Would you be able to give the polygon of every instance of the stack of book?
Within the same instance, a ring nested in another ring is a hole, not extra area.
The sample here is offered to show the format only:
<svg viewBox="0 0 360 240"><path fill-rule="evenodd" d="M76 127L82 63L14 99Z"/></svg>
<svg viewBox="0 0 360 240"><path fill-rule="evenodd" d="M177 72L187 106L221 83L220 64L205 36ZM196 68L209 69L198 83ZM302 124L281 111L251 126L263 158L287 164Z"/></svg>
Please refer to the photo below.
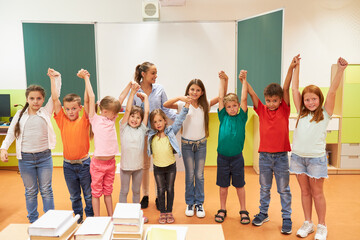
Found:
<svg viewBox="0 0 360 240"><path fill-rule="evenodd" d="M128 239L134 240L137 239L142 239L143 233L143 224L144 226L143 213L140 204L136 203L117 203L113 216L113 229L112 238L113 240Z"/></svg>
<svg viewBox="0 0 360 240"><path fill-rule="evenodd" d="M111 217L87 217L85 220L76 232L74 236L75 236L74 239L77 240L109 240L111 239L111 236L113 227L111 221Z"/></svg>
<svg viewBox="0 0 360 240"><path fill-rule="evenodd" d="M59 240L67 240L73 235L77 228L77 221L80 217L79 215L73 216L73 211L65 210L49 210L42 216L28 227L28 233L31 240L50 240L54 239Z"/></svg>

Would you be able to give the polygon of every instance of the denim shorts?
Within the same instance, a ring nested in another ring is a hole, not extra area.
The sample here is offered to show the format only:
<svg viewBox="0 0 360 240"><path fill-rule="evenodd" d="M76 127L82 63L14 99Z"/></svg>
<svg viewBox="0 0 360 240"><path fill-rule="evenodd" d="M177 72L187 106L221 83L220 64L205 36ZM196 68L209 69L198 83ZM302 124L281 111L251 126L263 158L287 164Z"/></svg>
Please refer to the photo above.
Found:
<svg viewBox="0 0 360 240"><path fill-rule="evenodd" d="M310 158L312 157L301 157L293 153L291 155L290 170L289 168L290 172L297 174L305 174L311 178L315 178L317 179L324 178L328 178L327 158L325 154L323 157Z"/></svg>
<svg viewBox="0 0 360 240"><path fill-rule="evenodd" d="M221 187L225 188L230 186L230 178L232 181L232 185L237 188L241 188L245 185L244 176L244 161L243 157L241 153L235 156L229 157L222 155L218 153L217 162L217 179L216 184Z"/></svg>

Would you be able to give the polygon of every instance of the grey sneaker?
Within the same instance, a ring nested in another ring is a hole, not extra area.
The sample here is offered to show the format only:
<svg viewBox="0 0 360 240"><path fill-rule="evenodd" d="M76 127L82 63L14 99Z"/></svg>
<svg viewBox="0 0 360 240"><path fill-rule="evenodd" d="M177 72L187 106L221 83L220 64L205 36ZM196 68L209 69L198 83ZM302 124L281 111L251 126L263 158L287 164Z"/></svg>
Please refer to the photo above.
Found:
<svg viewBox="0 0 360 240"><path fill-rule="evenodd" d="M255 217L252 222L252 224L256 226L260 226L264 223L268 221L269 221L268 214L265 214L261 212L260 213L254 216Z"/></svg>
<svg viewBox="0 0 360 240"><path fill-rule="evenodd" d="M317 230L315 236L315 240L326 240L327 236L327 227L325 225L319 224L317 226Z"/></svg>
<svg viewBox="0 0 360 240"><path fill-rule="evenodd" d="M313 232L314 232L314 225L313 223L308 221L304 221L303 225L301 227L297 232L297 236L304 238L308 236L308 234L309 234Z"/></svg>
<svg viewBox="0 0 360 240"><path fill-rule="evenodd" d="M283 222L281 232L283 234L291 234L292 232L292 223L291 219L287 218L282 220L284 221Z"/></svg>
<svg viewBox="0 0 360 240"><path fill-rule="evenodd" d="M187 207L185 211L185 215L190 217L194 215L194 205L187 205Z"/></svg>

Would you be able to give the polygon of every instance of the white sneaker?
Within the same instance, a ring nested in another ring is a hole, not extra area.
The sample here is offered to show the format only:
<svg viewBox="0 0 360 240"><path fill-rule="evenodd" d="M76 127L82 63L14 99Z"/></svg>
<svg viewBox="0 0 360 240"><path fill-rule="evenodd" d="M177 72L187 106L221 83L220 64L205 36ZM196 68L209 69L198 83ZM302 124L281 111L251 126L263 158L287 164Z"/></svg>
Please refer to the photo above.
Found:
<svg viewBox="0 0 360 240"><path fill-rule="evenodd" d="M319 224L317 226L317 230L315 236L315 240L326 240L327 236L327 227L325 225Z"/></svg>
<svg viewBox="0 0 360 240"><path fill-rule="evenodd" d="M308 236L308 234L309 234L313 232L314 232L314 225L313 223L308 221L304 221L303 225L301 227L297 232L297 236L304 238Z"/></svg>
<svg viewBox="0 0 360 240"><path fill-rule="evenodd" d="M187 207L185 211L185 215L190 217L194 215L194 205L187 205Z"/></svg>
<svg viewBox="0 0 360 240"><path fill-rule="evenodd" d="M205 216L205 212L203 208L203 205L202 204L198 204L194 207L196 207L196 214L198 218L204 218Z"/></svg>

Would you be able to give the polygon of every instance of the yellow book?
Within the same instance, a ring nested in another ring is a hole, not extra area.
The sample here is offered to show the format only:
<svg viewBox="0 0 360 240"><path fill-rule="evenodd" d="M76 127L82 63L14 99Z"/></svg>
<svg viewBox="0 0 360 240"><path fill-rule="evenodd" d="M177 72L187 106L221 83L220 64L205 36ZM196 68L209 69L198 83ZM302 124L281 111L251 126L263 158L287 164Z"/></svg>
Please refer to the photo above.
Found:
<svg viewBox="0 0 360 240"><path fill-rule="evenodd" d="M148 240L177 240L177 234L176 230L171 229L157 228L152 228L148 234Z"/></svg>

